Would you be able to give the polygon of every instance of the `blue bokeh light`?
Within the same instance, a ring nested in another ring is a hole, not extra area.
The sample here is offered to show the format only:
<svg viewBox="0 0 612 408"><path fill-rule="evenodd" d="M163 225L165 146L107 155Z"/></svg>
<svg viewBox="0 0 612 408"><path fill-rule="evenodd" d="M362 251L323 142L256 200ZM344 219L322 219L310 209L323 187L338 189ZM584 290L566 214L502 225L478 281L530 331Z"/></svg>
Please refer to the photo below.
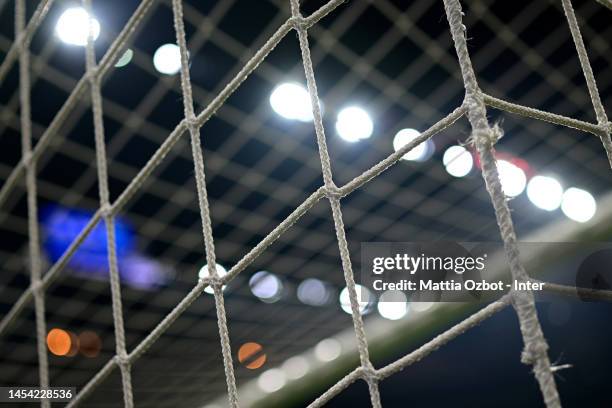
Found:
<svg viewBox="0 0 612 408"><path fill-rule="evenodd" d="M136 249L136 235L130 224L118 216L115 220L115 234L119 271L121 280L131 286L142 289L148 289L164 284L168 278L170 270L162 264L139 253ZM68 208L57 205L51 205L42 211L41 218L44 234L43 247L50 261L55 262L60 258L85 227L94 215L92 211ZM93 229L68 262L68 267L73 273L85 277L100 279L108 279L107 237L105 224L102 220Z"/></svg>
<svg viewBox="0 0 612 408"><path fill-rule="evenodd" d="M42 218L45 234L44 247L51 261L54 262L58 260L95 214L89 211L65 208L53 205L43 211ZM90 270L107 269L107 241L105 223L99 222L75 253L68 265L74 268ZM115 219L115 232L117 247L117 255L119 260L134 249L134 233L131 227L119 217Z"/></svg>

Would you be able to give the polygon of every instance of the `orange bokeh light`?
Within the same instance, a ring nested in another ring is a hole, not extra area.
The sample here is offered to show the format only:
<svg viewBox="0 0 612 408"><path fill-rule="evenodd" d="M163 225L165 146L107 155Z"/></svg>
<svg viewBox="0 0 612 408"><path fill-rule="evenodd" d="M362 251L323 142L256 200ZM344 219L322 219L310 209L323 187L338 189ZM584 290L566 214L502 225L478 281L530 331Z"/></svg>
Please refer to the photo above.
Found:
<svg viewBox="0 0 612 408"><path fill-rule="evenodd" d="M64 330L58 328L54 328L49 331L46 339L48 348L51 353L58 356L64 356L71 352L72 344L71 334Z"/></svg>
<svg viewBox="0 0 612 408"><path fill-rule="evenodd" d="M238 353L238 360L248 368L251 369L257 369L263 366L266 361L267 357L265 353L263 353L263 348L260 344L253 342L247 342L240 347Z"/></svg>

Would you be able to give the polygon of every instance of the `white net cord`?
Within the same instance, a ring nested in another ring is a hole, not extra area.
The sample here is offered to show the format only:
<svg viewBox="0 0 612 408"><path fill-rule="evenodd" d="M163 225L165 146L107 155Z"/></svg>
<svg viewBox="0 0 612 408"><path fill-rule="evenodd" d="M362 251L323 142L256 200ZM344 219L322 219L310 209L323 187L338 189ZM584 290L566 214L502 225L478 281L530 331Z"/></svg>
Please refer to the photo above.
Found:
<svg viewBox="0 0 612 408"><path fill-rule="evenodd" d="M32 138L30 84L30 57L29 48L31 36L27 36L25 24L26 0L17 0L15 10L15 38L23 38L19 52L19 83L22 156L25 162L25 176L27 195L29 252L29 260L31 283L34 298L37 348L40 387L49 387L48 357L45 340L46 336L45 305L44 291L41 284L41 273L40 242L38 222L37 190L36 179L36 161L32 159ZM49 401L41 400L41 406L45 408L50 406Z"/></svg>
<svg viewBox="0 0 612 408"><path fill-rule="evenodd" d="M116 357L121 373L124 402L125 408L132 408L134 404L131 377L131 366L127 357L120 281L117 257L117 246L115 238L115 222L114 215L110 210L110 201L109 197L106 150L100 82L93 43L94 39L91 6L91 0L83 0L83 5L89 16L89 29L86 47L86 74L89 78L94 128L96 160L98 175L100 206L106 229L107 240L107 252L110 281L116 349Z"/></svg>
<svg viewBox="0 0 612 408"><path fill-rule="evenodd" d="M340 201L341 195L339 190L333 181L331 166L325 135L316 83L310 53L307 30L304 26L302 16L299 10L299 0L291 0L291 10L295 28L298 34L302 60L314 118L314 123L323 175L325 194L329 201L331 206L338 246L350 301L351 312L357 343L363 376L368 386L371 403L374 408L381 408L380 396L376 372L370 360L363 319L360 312L360 308L345 230Z"/></svg>
<svg viewBox="0 0 612 408"><path fill-rule="evenodd" d="M572 4L570 0L562 0L563 7L569 26L570 30L578 55L581 66L598 123L601 129L600 137L606 152L611 168L612 166L612 141L610 137L612 130L608 122L607 116L599 94L599 92L587 53L578 24Z"/></svg>
<svg viewBox="0 0 612 408"><path fill-rule="evenodd" d="M172 4L176 37L179 45L181 58L181 87L183 96L184 112L190 135L196 182L208 270L214 295L221 346L230 405L233 408L238 406L238 395L233 367L228 328L223 295L223 285L220 280L217 272L215 252L205 178L203 153L200 144L199 132L200 126L198 126L194 111L188 60L188 55L183 18L182 0L173 0Z"/></svg>
<svg viewBox="0 0 612 408"><path fill-rule="evenodd" d="M472 139L480 156L483 177L494 208L499 228L513 279L520 282L526 282L529 278L520 261L516 236L509 208L500 181L493 148L499 137L487 122L486 109L468 53L465 30L462 20L463 14L459 0L444 0L446 13L462 73L466 93L465 98L468 118L472 127ZM547 354L548 346L544 338L537 315L533 293L529 291L516 291L512 290L512 303L517 313L525 347L521 358L524 363L532 365L547 407L552 408L561 407L550 362Z"/></svg>

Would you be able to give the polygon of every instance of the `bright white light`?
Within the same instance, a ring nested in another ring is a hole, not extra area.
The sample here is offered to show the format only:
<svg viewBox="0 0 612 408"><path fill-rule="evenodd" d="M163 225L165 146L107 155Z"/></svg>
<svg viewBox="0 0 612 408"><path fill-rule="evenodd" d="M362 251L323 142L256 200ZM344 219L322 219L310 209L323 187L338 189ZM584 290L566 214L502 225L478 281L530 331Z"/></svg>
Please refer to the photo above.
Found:
<svg viewBox="0 0 612 408"><path fill-rule="evenodd" d="M360 314L365 314L369 313L371 308L373 297L370 291L366 288L356 283L356 289L357 299L359 303L359 310ZM341 292L339 296L339 300L341 307L346 313L350 314L352 313L351 309L349 293L347 286Z"/></svg>
<svg viewBox="0 0 612 408"><path fill-rule="evenodd" d="M455 145L448 148L443 155L443 163L448 173L455 177L464 177L470 172L473 166L473 159L471 153L463 147L458 145Z"/></svg>
<svg viewBox="0 0 612 408"><path fill-rule="evenodd" d="M283 287L281 280L271 273L264 271L259 271L252 276L249 281L249 285L252 293L261 300L267 302L274 302L280 299Z"/></svg>
<svg viewBox="0 0 612 408"><path fill-rule="evenodd" d="M176 74L181 69L181 63L180 48L175 44L168 44L161 45L155 52L153 58L153 64L157 71L163 74L170 75Z"/></svg>
<svg viewBox="0 0 612 408"><path fill-rule="evenodd" d="M563 193L562 185L554 178L545 176L534 176L529 182L527 186L527 195L530 201L537 207L547 211L552 211L558 208L561 204Z"/></svg>
<svg viewBox="0 0 612 408"><path fill-rule="evenodd" d="M434 146L432 141L429 139L421 143L402 156L402 160L417 161L425 161L430 157L434 150ZM414 129L406 128L400 130L395 136L393 140L393 145L394 151L397 151L418 137L421 133Z"/></svg>
<svg viewBox="0 0 612 408"><path fill-rule="evenodd" d="M299 356L295 356L286 360L282 365L282 368L286 375L288 379L294 380L303 377L309 370L309 365L307 360L303 357Z"/></svg>
<svg viewBox="0 0 612 408"><path fill-rule="evenodd" d="M562 200L561 209L568 218L578 222L585 222L591 219L594 215L596 211L596 202L593 196L588 191L573 187L566 190L563 195Z"/></svg>
<svg viewBox="0 0 612 408"><path fill-rule="evenodd" d="M77 7L75 8L70 8L64 11L56 23L56 33L61 40L68 44L80 46L85 46L89 35L90 25L90 17L85 8ZM92 32L94 41L97 39L100 33L100 23L94 18L92 18Z"/></svg>
<svg viewBox="0 0 612 408"><path fill-rule="evenodd" d="M117 61L115 64L115 67L122 67L128 64L131 60L133 56L133 52L129 47Z"/></svg>
<svg viewBox="0 0 612 408"><path fill-rule="evenodd" d="M199 279L204 279L209 277L210 275L208 270L208 266L206 263L199 271L198 275ZM222 265L218 263L216 263L216 269L218 277L220 278L226 275L228 273L227 272L226 268ZM207 286L204 290L204 292L211 294L215 293L214 292L211 286ZM225 290L226 286L227 285L223 285L222 289Z"/></svg>
<svg viewBox="0 0 612 408"><path fill-rule="evenodd" d="M351 142L356 142L362 139L366 139L370 137L373 131L373 123L368 113L364 109L354 106L343 108L338 114L336 124L336 129L339 135L345 140Z"/></svg>
<svg viewBox="0 0 612 408"><path fill-rule="evenodd" d="M297 297L302 303L313 306L321 306L326 304L330 299L331 294L330 291L325 283L315 278L309 278L300 283L297 289Z"/></svg>
<svg viewBox="0 0 612 408"><path fill-rule="evenodd" d="M391 320L396 320L400 319L406 315L408 311L407 303L407 299L404 293L400 291L385 291L380 297L378 303L378 311L382 317Z"/></svg>
<svg viewBox="0 0 612 408"><path fill-rule="evenodd" d="M297 120L305 122L312 121L313 117L310 96L306 88L299 84L295 83L283 83L275 88L271 93L269 101L274 111L281 116L287 119Z"/></svg>
<svg viewBox="0 0 612 408"><path fill-rule="evenodd" d="M270 393L280 390L286 383L286 378L284 372L280 369L276 368L272 368L264 372L259 376L258 380L258 384L261 389L265 392Z"/></svg>
<svg viewBox="0 0 612 408"><path fill-rule="evenodd" d="M321 341L315 346L314 353L316 358L323 362L328 362L333 360L339 357L342 351L342 347L339 341L332 338L328 338Z"/></svg>
<svg viewBox="0 0 612 408"><path fill-rule="evenodd" d="M526 176L522 169L515 165L505 160L497 160L497 167L502 188L506 196L511 197L516 197L524 191L526 184Z"/></svg>

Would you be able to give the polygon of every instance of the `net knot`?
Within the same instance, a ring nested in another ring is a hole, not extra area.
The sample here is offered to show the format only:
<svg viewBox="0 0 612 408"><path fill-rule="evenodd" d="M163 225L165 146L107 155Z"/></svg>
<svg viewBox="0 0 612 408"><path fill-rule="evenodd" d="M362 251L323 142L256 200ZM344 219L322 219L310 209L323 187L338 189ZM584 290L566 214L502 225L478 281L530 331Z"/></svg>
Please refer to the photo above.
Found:
<svg viewBox="0 0 612 408"><path fill-rule="evenodd" d="M212 289L212 283L211 285L212 279L212 278L208 276L207 277L201 278L198 279L198 284L200 292L201 291L205 289L207 287L211 287Z"/></svg>
<svg viewBox="0 0 612 408"><path fill-rule="evenodd" d="M44 289L42 281L38 280L36 280L31 282L30 286L33 293L33 294L38 295L44 293Z"/></svg>
<svg viewBox="0 0 612 408"><path fill-rule="evenodd" d="M187 126L189 129L193 129L193 130L197 129L199 124L198 123L196 116L193 114L191 115L189 115L185 118Z"/></svg>
<svg viewBox="0 0 612 408"><path fill-rule="evenodd" d="M96 66L89 68L86 74L89 80L93 82L94 82L98 79L99 71L98 67Z"/></svg>
<svg viewBox="0 0 612 408"><path fill-rule="evenodd" d="M112 215L112 207L110 203L103 203L105 204L101 205L100 209L102 217L104 218L108 217Z"/></svg>
<svg viewBox="0 0 612 408"><path fill-rule="evenodd" d="M30 167L32 165L33 161L33 155L31 151L26 151L25 153L24 151L22 158L23 162L26 167Z"/></svg>
<svg viewBox="0 0 612 408"><path fill-rule="evenodd" d="M128 356L125 350L122 350L122 351L114 356L114 359L118 366L123 368L131 366L130 365L130 361Z"/></svg>
<svg viewBox="0 0 612 408"><path fill-rule="evenodd" d="M211 278L210 285L214 288L221 288L224 284L225 283L222 277L216 276L215 276Z"/></svg>
<svg viewBox="0 0 612 408"><path fill-rule="evenodd" d="M292 16L289 20L294 29L298 30L307 28L307 23L306 25L307 20L302 16L301 15Z"/></svg>
<svg viewBox="0 0 612 408"><path fill-rule="evenodd" d="M342 190L332 183L331 185L327 185L324 187L324 191L325 195L328 199L339 199L343 197L343 195Z"/></svg>
<svg viewBox="0 0 612 408"><path fill-rule="evenodd" d="M201 290L208 286L209 287L214 290L215 289L222 289L223 287L226 283L222 277L214 276L209 276L199 279L199 283L201 286Z"/></svg>
<svg viewBox="0 0 612 408"><path fill-rule="evenodd" d="M376 369L370 364L366 365L368 366L362 367L362 374L363 378L367 381L369 380L378 381L379 379L379 375Z"/></svg>

